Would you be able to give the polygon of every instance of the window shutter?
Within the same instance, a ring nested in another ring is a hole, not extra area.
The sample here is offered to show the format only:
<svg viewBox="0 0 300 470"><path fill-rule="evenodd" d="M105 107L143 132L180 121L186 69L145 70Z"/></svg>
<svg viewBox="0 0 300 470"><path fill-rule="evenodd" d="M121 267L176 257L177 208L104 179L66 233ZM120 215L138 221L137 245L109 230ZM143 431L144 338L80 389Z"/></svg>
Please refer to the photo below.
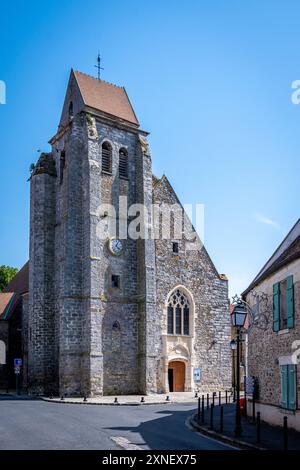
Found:
<svg viewBox="0 0 300 470"><path fill-rule="evenodd" d="M287 366L288 370L288 408L292 410L296 410L296 366L292 364L291 364Z"/></svg>
<svg viewBox="0 0 300 470"><path fill-rule="evenodd" d="M287 299L287 328L293 328L294 326L294 291L293 276L289 276L286 281Z"/></svg>
<svg viewBox="0 0 300 470"><path fill-rule="evenodd" d="M280 292L280 283L277 283L273 285L273 331L277 332L280 328L280 298L279 300Z"/></svg>
<svg viewBox="0 0 300 470"><path fill-rule="evenodd" d="M283 365L282 367L281 365L281 407L286 408L288 408L288 367L287 365Z"/></svg>

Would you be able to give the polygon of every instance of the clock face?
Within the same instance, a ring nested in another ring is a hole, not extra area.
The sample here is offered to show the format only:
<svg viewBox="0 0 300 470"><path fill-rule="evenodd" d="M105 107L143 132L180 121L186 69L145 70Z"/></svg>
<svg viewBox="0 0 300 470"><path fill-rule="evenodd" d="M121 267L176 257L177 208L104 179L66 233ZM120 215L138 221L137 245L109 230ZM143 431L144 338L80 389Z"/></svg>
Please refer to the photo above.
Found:
<svg viewBox="0 0 300 470"><path fill-rule="evenodd" d="M123 244L121 240L116 238L112 239L110 239L109 244L109 248L112 254L116 255L120 255L122 253L123 249Z"/></svg>

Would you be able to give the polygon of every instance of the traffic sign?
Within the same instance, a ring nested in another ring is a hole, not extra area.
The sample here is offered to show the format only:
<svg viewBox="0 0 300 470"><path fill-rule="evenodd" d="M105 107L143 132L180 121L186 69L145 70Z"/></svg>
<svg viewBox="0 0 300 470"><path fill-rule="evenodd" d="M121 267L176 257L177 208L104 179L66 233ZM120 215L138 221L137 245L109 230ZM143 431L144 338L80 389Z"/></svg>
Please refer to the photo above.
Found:
<svg viewBox="0 0 300 470"><path fill-rule="evenodd" d="M22 359L20 358L15 358L14 360L14 364L15 368L16 366L21 367L22 365Z"/></svg>
<svg viewBox="0 0 300 470"><path fill-rule="evenodd" d="M196 382L200 382L201 380L201 369L199 368L195 368L194 371L194 381Z"/></svg>
<svg viewBox="0 0 300 470"><path fill-rule="evenodd" d="M17 376L18 375L21 373L21 367L19 366L15 366L14 368L14 372Z"/></svg>

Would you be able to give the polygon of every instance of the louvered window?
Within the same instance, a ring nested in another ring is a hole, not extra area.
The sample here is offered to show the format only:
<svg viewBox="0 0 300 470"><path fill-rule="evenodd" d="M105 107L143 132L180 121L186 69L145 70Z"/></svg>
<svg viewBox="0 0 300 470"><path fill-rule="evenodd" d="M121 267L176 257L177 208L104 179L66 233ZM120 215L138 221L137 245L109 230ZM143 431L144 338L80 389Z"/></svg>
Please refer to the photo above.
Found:
<svg viewBox="0 0 300 470"><path fill-rule="evenodd" d="M112 170L112 150L111 146L108 142L104 142L102 145L102 170L103 172L111 174Z"/></svg>
<svg viewBox="0 0 300 470"><path fill-rule="evenodd" d="M120 178L124 178L127 179L128 177L128 155L126 149L121 149L119 153L119 174Z"/></svg>

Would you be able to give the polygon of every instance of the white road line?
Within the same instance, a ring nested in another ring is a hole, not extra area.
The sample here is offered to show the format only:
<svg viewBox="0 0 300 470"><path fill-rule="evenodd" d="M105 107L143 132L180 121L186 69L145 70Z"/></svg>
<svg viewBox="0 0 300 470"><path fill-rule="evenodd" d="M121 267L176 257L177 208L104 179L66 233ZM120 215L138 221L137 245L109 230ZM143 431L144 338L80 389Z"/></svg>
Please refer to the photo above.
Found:
<svg viewBox="0 0 300 470"><path fill-rule="evenodd" d="M142 448L134 444L133 444L127 439L123 437L119 436L112 436L111 439L113 441L120 447L126 450L142 450Z"/></svg>

